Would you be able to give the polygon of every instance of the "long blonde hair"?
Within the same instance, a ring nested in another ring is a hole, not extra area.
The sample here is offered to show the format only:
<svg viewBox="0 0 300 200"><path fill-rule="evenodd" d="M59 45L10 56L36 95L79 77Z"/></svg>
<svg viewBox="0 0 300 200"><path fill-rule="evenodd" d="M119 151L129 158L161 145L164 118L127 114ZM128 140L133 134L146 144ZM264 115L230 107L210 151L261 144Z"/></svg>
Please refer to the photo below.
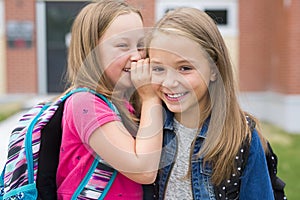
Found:
<svg viewBox="0 0 300 200"><path fill-rule="evenodd" d="M136 122L137 118L133 117L127 110L124 105L123 99L117 97L119 95L113 95L114 88L104 73L104 68L100 64L98 48L99 41L115 18L123 14L128 14L132 12L137 13L142 18L142 16L140 12L123 1L115 0L101 0L99 1L90 3L83 8L76 17L72 25L70 45L68 51L68 57L67 76L69 89L67 91L73 88L80 87L84 87L92 89L102 94L114 102L128 126L127 128L136 130L136 125L130 122ZM135 92L132 99L137 99L136 94ZM113 99L113 96L117 98Z"/></svg>
<svg viewBox="0 0 300 200"><path fill-rule="evenodd" d="M168 34L177 34L188 38L198 43L207 54L208 59L211 61L213 67L217 68L217 80L210 83L208 87L210 98L209 104L205 110L201 112L200 124L203 124L205 119L210 115L210 122L205 141L201 149L198 153L199 157L203 157L204 161L213 163L212 182L217 185L227 178L229 178L232 173L236 171L234 159L237 154L242 143L247 137L251 138L251 133L247 124L245 114L241 109L237 97L237 85L234 78L233 67L224 41L215 23L206 13L194 8L179 8L167 13L156 25L153 31L148 38L148 42L147 46L151 45L151 38L158 36L160 32Z"/></svg>

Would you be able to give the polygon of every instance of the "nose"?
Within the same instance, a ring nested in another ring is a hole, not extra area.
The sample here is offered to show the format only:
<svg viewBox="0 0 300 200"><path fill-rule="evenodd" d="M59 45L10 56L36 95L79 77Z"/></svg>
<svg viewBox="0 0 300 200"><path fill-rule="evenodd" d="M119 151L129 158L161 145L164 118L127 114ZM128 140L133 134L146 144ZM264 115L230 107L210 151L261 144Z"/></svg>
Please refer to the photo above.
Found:
<svg viewBox="0 0 300 200"><path fill-rule="evenodd" d="M180 78L178 74L175 70L169 69L166 73L164 79L163 77L161 85L167 88L173 88L178 86L179 84L179 80L180 82L179 78Z"/></svg>
<svg viewBox="0 0 300 200"><path fill-rule="evenodd" d="M143 53L141 50L137 49L133 49L131 53L130 58L131 62L136 62L141 59L144 58Z"/></svg>

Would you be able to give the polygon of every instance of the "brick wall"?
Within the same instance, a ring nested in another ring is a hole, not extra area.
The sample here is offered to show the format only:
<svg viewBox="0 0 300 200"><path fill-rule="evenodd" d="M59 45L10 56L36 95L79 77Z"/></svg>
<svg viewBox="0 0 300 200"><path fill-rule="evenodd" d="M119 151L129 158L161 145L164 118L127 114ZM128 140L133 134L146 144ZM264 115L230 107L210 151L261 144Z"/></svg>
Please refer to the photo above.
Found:
<svg viewBox="0 0 300 200"><path fill-rule="evenodd" d="M285 38L288 40L283 42L286 46L287 54L285 54L286 60L286 65L285 63L280 67L283 74L285 71L285 76L283 82L284 87L285 85L285 91L289 94L300 94L300 20L299 22L300 16L300 0L293 0L289 6L283 10L286 17L286 26L287 32L285 32ZM288 66L285 70L285 65Z"/></svg>
<svg viewBox="0 0 300 200"><path fill-rule="evenodd" d="M29 48L22 47L16 48L11 48L6 45L6 62L7 84L7 93L37 93L37 78L36 55L36 47L35 30L34 29L33 35L32 41L32 46ZM5 19L6 23L11 20L22 21L26 20L34 22L34 28L35 29L35 0L5 0Z"/></svg>
<svg viewBox="0 0 300 200"><path fill-rule="evenodd" d="M5 0L4 4L5 14L5 22L11 21L13 20L18 21L22 21L27 20L33 22L34 26L34 32L32 40L32 46L29 48L12 48L6 45L6 78L7 76L6 91L8 93L37 93L37 64L36 41L35 6L36 0ZM153 26L154 20L155 0L128 0L128 4L129 3L140 9L142 13L144 18L144 22L145 26Z"/></svg>
<svg viewBox="0 0 300 200"><path fill-rule="evenodd" d="M142 15L143 15L144 23L145 27L150 27L154 25L155 9L155 0L126 0L129 4L134 6L141 11Z"/></svg>
<svg viewBox="0 0 300 200"><path fill-rule="evenodd" d="M246 0L239 0L239 26L240 30L239 61L239 73L240 87L242 91L272 91L287 94L300 94L300 82L299 78L300 74L300 21L300 1L296 0L254 0L250 1ZM18 93L20 92L33 93L37 92L36 38L34 30L32 48L10 48L6 45L6 74L7 80L6 89L8 93ZM28 20L34 22L34 28L35 30L35 0L5 0L5 21L14 20ZM135 6L141 10L144 17L145 26L151 26L154 24L155 6L155 0L126 0L131 4Z"/></svg>
<svg viewBox="0 0 300 200"><path fill-rule="evenodd" d="M5 51L5 22L4 15L5 11L4 6L4 1L2 0L0 0L0 95L6 92L6 68L5 61L6 63L5 56L6 58Z"/></svg>
<svg viewBox="0 0 300 200"><path fill-rule="evenodd" d="M298 19L300 18L300 1L296 0L254 0L250 1L246 0L239 0L240 46L239 73L240 87L242 91L271 91L286 94L300 94L300 23Z"/></svg>

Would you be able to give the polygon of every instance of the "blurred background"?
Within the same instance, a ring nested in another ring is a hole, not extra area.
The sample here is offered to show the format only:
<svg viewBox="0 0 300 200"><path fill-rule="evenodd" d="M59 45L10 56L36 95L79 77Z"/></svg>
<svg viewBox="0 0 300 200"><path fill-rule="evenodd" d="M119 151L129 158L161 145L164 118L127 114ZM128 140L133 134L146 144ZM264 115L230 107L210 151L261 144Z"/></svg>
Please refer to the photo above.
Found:
<svg viewBox="0 0 300 200"><path fill-rule="evenodd" d="M300 200L300 170L300 32L300 0L184 0L128 0L128 2L141 10L144 17L145 27L151 27L166 12L175 8L184 6L195 7L205 11L216 21L230 52L240 90L240 102L244 109L259 118L262 122L262 131L271 142L275 152L279 158L279 170L278 175L287 183L286 190L288 199ZM21 111L29 107L28 101L44 99L62 92L65 86L64 76L66 69L67 50L69 43L71 26L74 18L81 8L90 1L28 0L0 0L0 121L0 133L2 138L8 138L10 130L2 130L6 127L12 128L9 122L15 123ZM7 139L3 139L1 143L1 168L6 155L5 150ZM16 118L7 118L13 116Z"/></svg>

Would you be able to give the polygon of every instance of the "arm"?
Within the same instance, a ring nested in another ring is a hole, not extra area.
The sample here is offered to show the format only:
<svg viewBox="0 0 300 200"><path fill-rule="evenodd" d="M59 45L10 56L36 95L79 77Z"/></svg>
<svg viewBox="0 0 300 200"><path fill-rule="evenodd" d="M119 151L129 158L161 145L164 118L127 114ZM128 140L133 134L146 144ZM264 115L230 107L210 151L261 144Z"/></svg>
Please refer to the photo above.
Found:
<svg viewBox="0 0 300 200"><path fill-rule="evenodd" d="M93 132L89 139L89 143L92 149L102 158L121 173L122 173L129 178L139 183L148 184L146 183L151 183L155 180L160 158L162 143L162 127L163 123L162 114L161 101L153 92L150 82L151 74L149 65L147 59L144 64L144 60L133 64L131 72L133 81L142 99L142 105L140 123L138 131L135 140L125 128L121 122L115 121L109 122L98 128Z"/></svg>
<svg viewBox="0 0 300 200"><path fill-rule="evenodd" d="M273 200L274 198L266 161L265 157L265 153L262 146L258 135L255 129L252 133L252 138L251 142L250 151L246 167L241 178L240 199L254 200L257 199Z"/></svg>

